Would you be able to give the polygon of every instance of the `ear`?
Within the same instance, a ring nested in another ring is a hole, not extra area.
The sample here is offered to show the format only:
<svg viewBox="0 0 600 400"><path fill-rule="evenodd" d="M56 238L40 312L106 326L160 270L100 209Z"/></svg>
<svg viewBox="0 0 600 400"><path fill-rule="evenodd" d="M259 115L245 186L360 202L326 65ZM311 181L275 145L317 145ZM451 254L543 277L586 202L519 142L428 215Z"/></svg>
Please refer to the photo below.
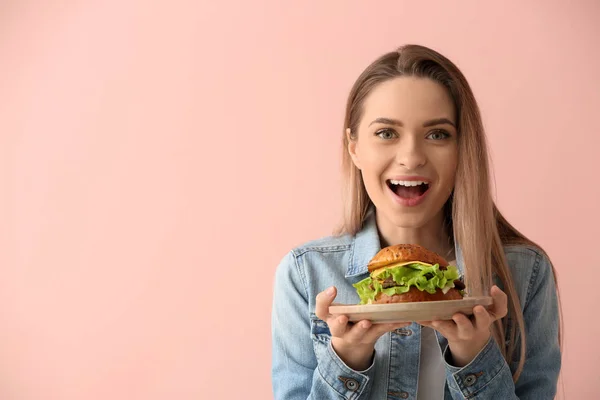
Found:
<svg viewBox="0 0 600 400"><path fill-rule="evenodd" d="M351 131L349 127L348 129L347 127L346 132L348 143L348 149L347 149L352 160L355 165L359 170L361 169L360 164L359 158L356 152L356 146L357 144L356 139L352 139L351 135Z"/></svg>

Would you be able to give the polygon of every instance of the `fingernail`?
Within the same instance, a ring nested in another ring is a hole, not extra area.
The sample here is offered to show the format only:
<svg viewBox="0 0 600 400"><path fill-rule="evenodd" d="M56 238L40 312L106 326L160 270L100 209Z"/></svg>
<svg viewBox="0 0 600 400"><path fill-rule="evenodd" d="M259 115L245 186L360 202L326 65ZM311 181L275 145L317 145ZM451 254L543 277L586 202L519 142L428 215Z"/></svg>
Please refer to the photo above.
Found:
<svg viewBox="0 0 600 400"><path fill-rule="evenodd" d="M334 287L332 287L334 286L330 287L326 290L326 294L330 296L332 296L334 293Z"/></svg>

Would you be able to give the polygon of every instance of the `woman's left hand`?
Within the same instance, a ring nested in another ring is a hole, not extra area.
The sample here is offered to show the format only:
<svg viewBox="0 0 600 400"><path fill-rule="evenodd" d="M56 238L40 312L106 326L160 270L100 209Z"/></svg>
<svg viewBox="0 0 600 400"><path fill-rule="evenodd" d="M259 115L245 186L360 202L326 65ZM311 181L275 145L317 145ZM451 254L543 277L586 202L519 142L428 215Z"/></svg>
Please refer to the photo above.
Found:
<svg viewBox="0 0 600 400"><path fill-rule="evenodd" d="M490 328L493 322L506 316L507 312L507 296L501 289L494 285L491 289L490 293L493 299L493 303L487 311L485 307L479 305L473 308L474 316L473 321L463 314L458 313L453 316L452 320L444 321L439 320L418 322L419 324L430 327L436 330L448 340L448 344L452 357L452 364L457 367L462 367L470 363L485 346L491 337L491 332Z"/></svg>

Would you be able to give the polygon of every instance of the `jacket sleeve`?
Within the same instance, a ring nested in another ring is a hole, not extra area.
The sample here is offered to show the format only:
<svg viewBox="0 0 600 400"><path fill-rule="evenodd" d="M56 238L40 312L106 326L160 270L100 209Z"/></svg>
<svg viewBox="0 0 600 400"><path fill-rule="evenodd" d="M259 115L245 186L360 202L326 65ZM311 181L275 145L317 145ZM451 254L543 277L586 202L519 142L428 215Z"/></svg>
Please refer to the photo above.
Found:
<svg viewBox="0 0 600 400"><path fill-rule="evenodd" d="M368 399L374 370L373 363L366 371L355 371L345 365L332 348L330 332L325 322L310 314L305 278L300 269L295 254L291 251L283 259L277 269L275 276L271 323L272 341L272 387L275 400L338 399Z"/></svg>
<svg viewBox="0 0 600 400"><path fill-rule="evenodd" d="M471 363L462 368L453 367L449 362L450 357L448 346L444 352L444 359L446 363L446 374L449 391L453 399L501 399L540 400L551 399L555 397L558 377L561 366L561 353L558 336L559 320L557 291L550 264L546 258L536 253L535 259L524 308L524 315L526 338L526 358L523 370L517 382L513 383L512 371L502 355L499 347L493 337Z"/></svg>

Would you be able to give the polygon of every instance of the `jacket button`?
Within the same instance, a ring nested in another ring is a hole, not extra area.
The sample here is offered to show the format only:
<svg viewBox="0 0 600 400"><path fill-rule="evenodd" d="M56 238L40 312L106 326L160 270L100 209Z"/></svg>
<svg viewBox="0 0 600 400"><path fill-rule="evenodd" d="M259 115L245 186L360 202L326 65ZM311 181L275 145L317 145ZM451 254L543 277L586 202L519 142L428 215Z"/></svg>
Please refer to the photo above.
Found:
<svg viewBox="0 0 600 400"><path fill-rule="evenodd" d="M346 389L354 392L358 390L360 385L359 385L358 381L352 378L348 378L340 376L339 379L343 382Z"/></svg>
<svg viewBox="0 0 600 400"><path fill-rule="evenodd" d="M395 330L396 334L403 336L410 336L412 335L412 331L409 329L404 328L400 328Z"/></svg>
<svg viewBox="0 0 600 400"><path fill-rule="evenodd" d="M470 374L466 376L464 382L465 386L469 387L475 384L475 383L477 379L476 375L472 374Z"/></svg>

